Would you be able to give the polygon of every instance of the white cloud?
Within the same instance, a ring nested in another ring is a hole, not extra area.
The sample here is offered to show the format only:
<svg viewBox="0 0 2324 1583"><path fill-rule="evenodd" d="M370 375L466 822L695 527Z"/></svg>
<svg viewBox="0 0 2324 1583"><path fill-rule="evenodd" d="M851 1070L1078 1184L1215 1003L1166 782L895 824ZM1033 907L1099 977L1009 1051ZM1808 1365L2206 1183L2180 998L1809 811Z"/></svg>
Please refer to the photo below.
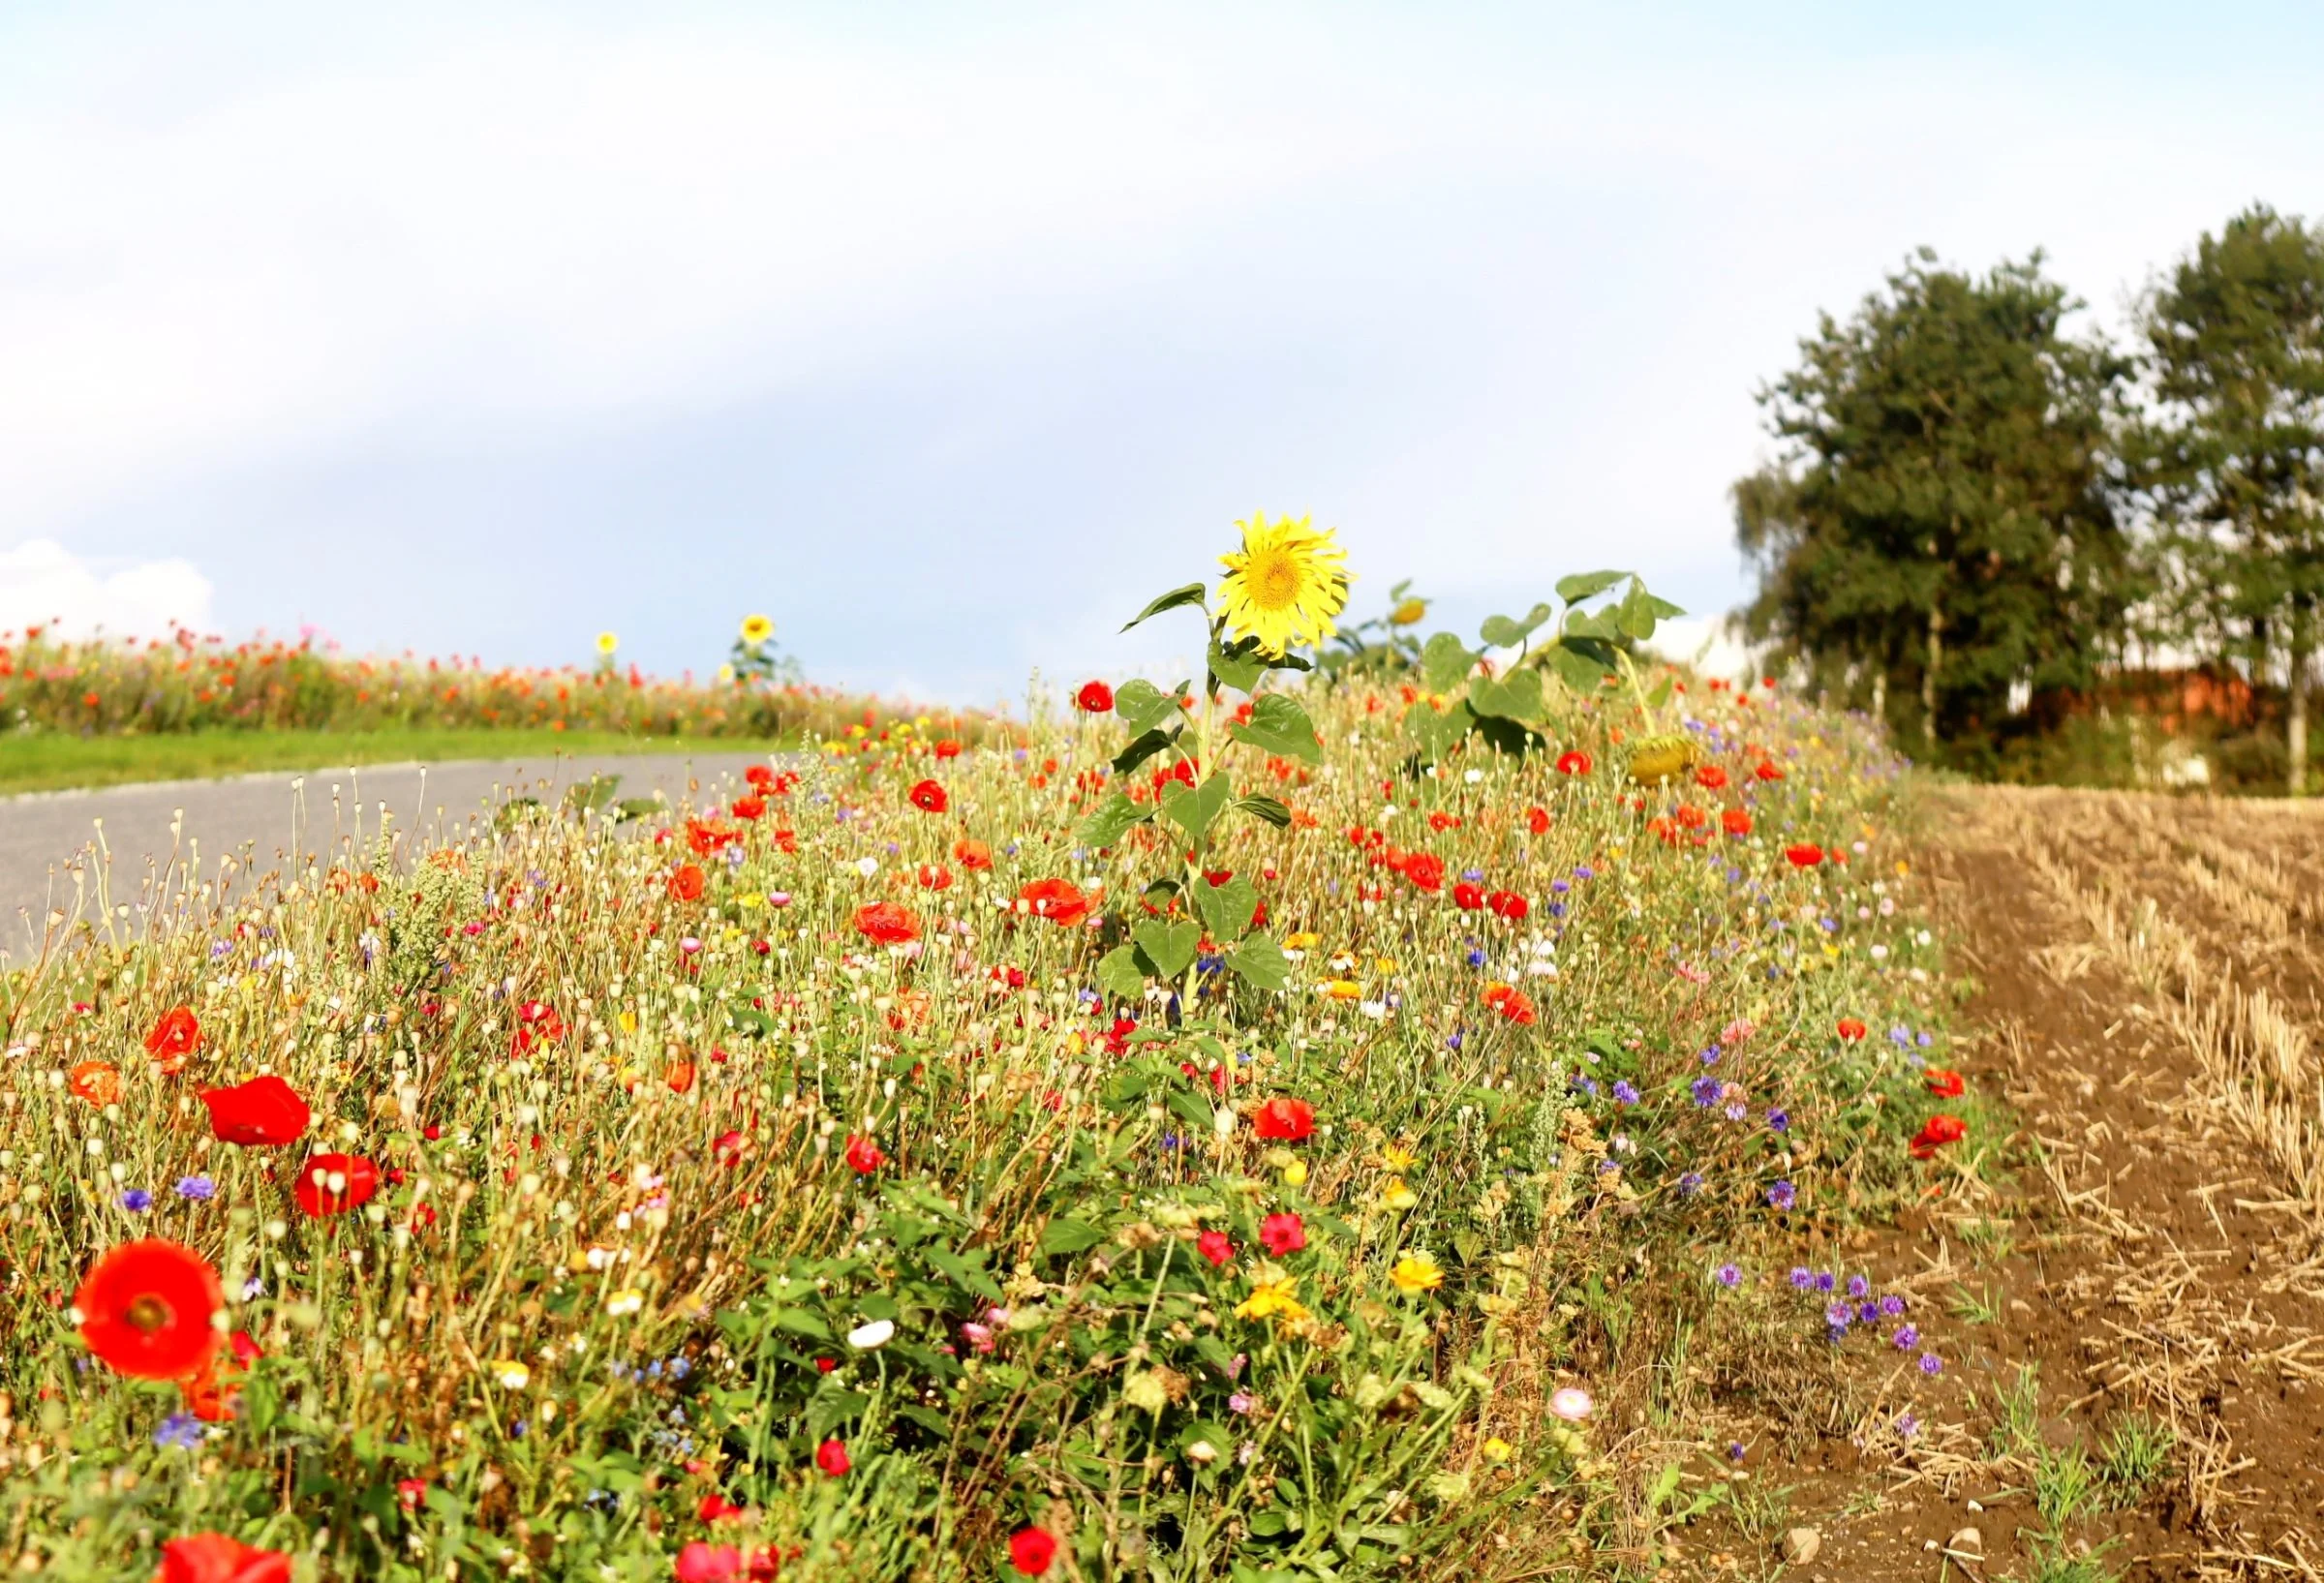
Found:
<svg viewBox="0 0 2324 1583"><path fill-rule="evenodd" d="M37 539L0 552L0 633L43 624L65 636L85 637L101 632L110 636L163 637L183 626L205 631L211 618L212 583L184 560L146 561L107 569L76 556L53 540Z"/></svg>
<svg viewBox="0 0 2324 1583"><path fill-rule="evenodd" d="M1758 651L1742 641L1728 617L1711 619L1680 618L1660 623L1649 648L1666 658L1690 664L1704 677L1736 680L1755 672L1758 662Z"/></svg>

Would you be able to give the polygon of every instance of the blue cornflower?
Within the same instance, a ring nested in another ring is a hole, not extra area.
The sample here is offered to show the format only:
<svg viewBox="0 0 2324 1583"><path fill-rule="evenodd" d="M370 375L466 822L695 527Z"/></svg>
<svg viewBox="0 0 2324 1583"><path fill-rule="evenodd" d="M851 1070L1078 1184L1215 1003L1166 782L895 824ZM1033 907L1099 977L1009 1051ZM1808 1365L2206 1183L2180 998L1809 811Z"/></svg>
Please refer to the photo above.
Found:
<svg viewBox="0 0 2324 1583"><path fill-rule="evenodd" d="M1893 1318L1901 1315L1906 1311L1907 1305L1906 1299L1900 1294L1891 1294L1881 1297L1879 1301L1880 1311L1883 1316Z"/></svg>
<svg viewBox="0 0 2324 1583"><path fill-rule="evenodd" d="M1814 1283L1814 1274L1804 1266L1795 1266L1789 1273L1789 1283L1794 1290L1803 1291L1812 1290Z"/></svg>
<svg viewBox="0 0 2324 1583"><path fill-rule="evenodd" d="M1613 1083L1611 1091L1614 1099L1620 1104L1626 1106L1635 1106L1640 1102L1640 1093L1628 1080L1618 1080Z"/></svg>
<svg viewBox="0 0 2324 1583"><path fill-rule="evenodd" d="M1836 1330L1844 1330L1852 1323L1854 1316L1852 1306L1843 1301L1835 1301L1826 1308L1825 1315L1828 1323Z"/></svg>
<svg viewBox="0 0 2324 1583"><path fill-rule="evenodd" d="M180 1411L169 1414L152 1432L153 1444L159 1447L189 1449L199 1446L204 1437L201 1422L191 1413Z"/></svg>
<svg viewBox="0 0 2324 1583"><path fill-rule="evenodd" d="M1741 1273L1738 1267L1730 1263L1721 1264L1715 1271L1715 1277L1721 1286L1730 1290L1740 1285Z"/></svg>
<svg viewBox="0 0 2324 1583"><path fill-rule="evenodd" d="M1485 953L1481 949L1472 949L1467 953L1466 958L1467 964L1473 967L1482 967L1485 960Z"/></svg>
<svg viewBox="0 0 2324 1583"><path fill-rule="evenodd" d="M1677 1183L1678 1189L1683 1196L1692 1197L1700 1191L1704 1184L1704 1179L1699 1172L1689 1172L1682 1174Z"/></svg>
<svg viewBox="0 0 2324 1583"><path fill-rule="evenodd" d="M1919 1359L1919 1369L1925 1376L1936 1377L1942 1372L1943 1364L1942 1358L1932 1353L1924 1353Z"/></svg>
<svg viewBox="0 0 2324 1583"><path fill-rule="evenodd" d="M1696 1081L1692 1086L1692 1094L1698 1108L1709 1109L1718 1103L1724 1086L1718 1079L1706 1076Z"/></svg>
<svg viewBox="0 0 2324 1583"><path fill-rule="evenodd" d="M1910 1350L1918 1344L1918 1335L1916 1326L1908 1323L1897 1329L1892 1336L1892 1344L1900 1350Z"/></svg>
<svg viewBox="0 0 2324 1583"><path fill-rule="evenodd" d="M175 1191L182 1199L207 1201L214 1197L216 1189L213 1180L205 1175L196 1174L180 1178L175 1185Z"/></svg>
<svg viewBox="0 0 2324 1583"><path fill-rule="evenodd" d="M1850 1278L1846 1286L1850 1296L1859 1298L1866 1296L1870 1291L1869 1279L1861 1275Z"/></svg>
<svg viewBox="0 0 2324 1583"><path fill-rule="evenodd" d="M1817 1290L1820 1293L1831 1293L1835 1288L1836 1283L1832 1272L1819 1272L1816 1278Z"/></svg>
<svg viewBox="0 0 2324 1583"><path fill-rule="evenodd" d="M1766 1122L1770 1129L1779 1133L1787 1132L1789 1124L1788 1112L1781 1109L1771 1109L1766 1115Z"/></svg>
<svg viewBox="0 0 2324 1583"><path fill-rule="evenodd" d="M132 1188L121 1193L118 1201L124 1209L134 1213L142 1213L150 1209L153 1200L152 1193L142 1188Z"/></svg>
<svg viewBox="0 0 2324 1583"><path fill-rule="evenodd" d="M1787 1179L1780 1179L1769 1187L1766 1197L1770 1205L1779 1210L1790 1210L1796 1202L1796 1188Z"/></svg>

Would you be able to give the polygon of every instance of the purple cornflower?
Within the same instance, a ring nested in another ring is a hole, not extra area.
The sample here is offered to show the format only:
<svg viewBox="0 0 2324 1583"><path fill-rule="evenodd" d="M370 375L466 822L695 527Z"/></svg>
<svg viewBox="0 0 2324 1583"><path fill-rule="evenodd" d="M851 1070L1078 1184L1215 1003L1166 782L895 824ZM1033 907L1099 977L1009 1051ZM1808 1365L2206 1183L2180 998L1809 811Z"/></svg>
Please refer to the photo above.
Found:
<svg viewBox="0 0 2324 1583"><path fill-rule="evenodd" d="M1781 1109L1771 1109L1766 1115L1766 1122L1770 1129L1778 1133L1788 1132L1789 1124L1788 1112Z"/></svg>
<svg viewBox="0 0 2324 1583"><path fill-rule="evenodd" d="M1900 1294L1891 1294L1881 1296L1879 1300L1880 1311L1883 1316L1893 1318L1901 1315L1906 1311L1907 1305L1906 1299Z"/></svg>
<svg viewBox="0 0 2324 1583"><path fill-rule="evenodd" d="M1901 1438L1910 1441L1915 1438L1921 1425L1913 1415L1907 1413L1900 1416L1896 1421L1895 1426Z"/></svg>
<svg viewBox="0 0 2324 1583"><path fill-rule="evenodd" d="M1825 1315L1827 1321L1836 1331L1844 1331L1853 1320L1853 1311L1850 1304L1843 1301L1835 1301L1826 1308Z"/></svg>
<svg viewBox="0 0 2324 1583"><path fill-rule="evenodd" d="M204 1437L201 1422L191 1413L179 1411L166 1416L152 1433L152 1440L157 1446L167 1448L191 1448L199 1445Z"/></svg>
<svg viewBox="0 0 2324 1583"><path fill-rule="evenodd" d="M1897 1329L1892 1336L1892 1344L1900 1350L1910 1350L1916 1346L1919 1338L1916 1326L1908 1323Z"/></svg>
<svg viewBox="0 0 2324 1583"><path fill-rule="evenodd" d="M196 1174L180 1178L175 1185L175 1191L182 1198L189 1200L207 1201L215 1196L215 1183L205 1175Z"/></svg>
<svg viewBox="0 0 2324 1583"><path fill-rule="evenodd" d="M1803 1266L1797 1266L1790 1271L1789 1283L1794 1290L1805 1292L1812 1289L1814 1285L1814 1274Z"/></svg>
<svg viewBox="0 0 2324 1583"><path fill-rule="evenodd" d="M1769 1187L1766 1197L1770 1205L1779 1210L1787 1211L1792 1208L1796 1201L1796 1188L1787 1179L1780 1179ZM1804 1269L1800 1274L1805 1275Z"/></svg>
<svg viewBox="0 0 2324 1583"><path fill-rule="evenodd" d="M1705 1067L1717 1065L1721 1058L1721 1048L1714 1045L1703 1050L1699 1052L1699 1059Z"/></svg>
<svg viewBox="0 0 2324 1583"><path fill-rule="evenodd" d="M1723 1085L1719 1080L1706 1076L1696 1081L1692 1086L1692 1094L1698 1108L1709 1109L1717 1104L1723 1092Z"/></svg>
<svg viewBox="0 0 2324 1583"><path fill-rule="evenodd" d="M151 1192L141 1188L132 1188L121 1193L118 1201L124 1209L134 1213L143 1213L150 1209L153 1200Z"/></svg>
<svg viewBox="0 0 2324 1583"><path fill-rule="evenodd" d="M1731 1262L1719 1266L1715 1272L1715 1276L1721 1286L1731 1290L1740 1285L1741 1271Z"/></svg>
<svg viewBox="0 0 2324 1583"><path fill-rule="evenodd" d="M1920 1371L1926 1376L1935 1377L1942 1372L1943 1364L1942 1358L1932 1353L1923 1353L1919 1360Z"/></svg>
<svg viewBox="0 0 2324 1583"><path fill-rule="evenodd" d="M1820 1293L1831 1293L1835 1288L1835 1277L1829 1272L1819 1272L1816 1278L1816 1288Z"/></svg>
<svg viewBox="0 0 2324 1583"><path fill-rule="evenodd" d="M1689 1172L1681 1175L1677 1183L1678 1189L1682 1196L1691 1197L1698 1193L1704 1185L1704 1180L1700 1172Z"/></svg>
<svg viewBox="0 0 2324 1583"><path fill-rule="evenodd" d="M1619 1080L1614 1082L1611 1090L1614 1100L1625 1106L1634 1106L1639 1103L1640 1095L1637 1089L1626 1080Z"/></svg>
<svg viewBox="0 0 2324 1583"><path fill-rule="evenodd" d="M1868 1278L1860 1275L1850 1278L1847 1284L1848 1294L1851 1297L1861 1298L1869 1294L1870 1285Z"/></svg>

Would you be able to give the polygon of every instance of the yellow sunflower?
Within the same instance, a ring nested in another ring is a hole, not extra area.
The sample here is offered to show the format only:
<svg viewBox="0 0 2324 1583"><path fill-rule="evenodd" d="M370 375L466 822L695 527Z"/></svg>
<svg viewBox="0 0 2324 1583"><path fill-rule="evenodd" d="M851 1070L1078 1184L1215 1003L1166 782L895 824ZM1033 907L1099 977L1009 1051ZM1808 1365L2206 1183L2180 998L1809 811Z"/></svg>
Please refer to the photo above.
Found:
<svg viewBox="0 0 2324 1583"><path fill-rule="evenodd" d="M1242 550L1220 558L1229 572L1217 589L1220 604L1235 637L1256 636L1264 653L1280 656L1291 645L1318 643L1334 632L1333 620L1346 603L1349 576L1344 566L1345 551L1337 544L1333 530L1313 531L1308 518L1282 518L1270 524L1262 512L1238 525L1243 532Z"/></svg>
<svg viewBox="0 0 2324 1583"><path fill-rule="evenodd" d="M596 641L596 650L600 655L609 656L615 653L618 647L618 636L609 630L599 632Z"/></svg>
<svg viewBox="0 0 2324 1583"><path fill-rule="evenodd" d="M755 647L767 641L774 631L774 624L771 620L762 614L752 614L746 617L741 624L740 633L741 641L747 646Z"/></svg>

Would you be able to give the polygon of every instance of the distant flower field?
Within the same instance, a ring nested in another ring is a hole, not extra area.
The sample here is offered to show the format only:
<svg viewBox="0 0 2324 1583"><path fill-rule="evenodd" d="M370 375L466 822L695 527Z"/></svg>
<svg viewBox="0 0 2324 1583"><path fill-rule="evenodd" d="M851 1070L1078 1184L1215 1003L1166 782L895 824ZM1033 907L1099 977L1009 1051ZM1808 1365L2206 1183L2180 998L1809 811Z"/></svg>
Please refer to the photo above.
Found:
<svg viewBox="0 0 2324 1583"><path fill-rule="evenodd" d="M1641 1336L1750 1337L1760 1372L1886 1369L1849 1425L1872 1452L1911 1442L1918 1385L1944 1368L1941 1324L1804 1245L1920 1190L1979 1144L1975 1101L1942 1066L1933 943L1913 917L1897 761L1855 727L1758 688L1695 688L1632 657L1613 578L1574 581L1562 618L1487 624L1488 654L1450 636L1349 646L1361 663L1287 669L1345 602L1330 535L1259 523L1220 589L1177 589L1142 616L1210 624L1204 682L1081 685L1068 714L986 745L905 725L833 739L641 834L581 807L522 809L474 845L354 852L219 893L156 896L141 933L92 933L7 981L0 1118L0 1470L15 1505L0 1564L58 1578L1269 1578L1556 1575L1631 1546L1671 1493L1633 1442L1658 1391ZM234 696L254 671L352 681L312 655L239 656ZM621 690L583 677L476 696Z"/></svg>
<svg viewBox="0 0 2324 1583"><path fill-rule="evenodd" d="M0 731L95 736L274 731L377 732L418 729L537 730L764 740L804 733L835 737L851 725L876 725L892 713L870 700L804 684L771 654L772 624L755 615L745 620L730 661L709 682L657 678L616 662L617 642L610 632L598 639L600 663L594 668L486 667L461 658L345 657L311 640L230 643L182 630L170 641L70 641L39 629L0 634Z"/></svg>

